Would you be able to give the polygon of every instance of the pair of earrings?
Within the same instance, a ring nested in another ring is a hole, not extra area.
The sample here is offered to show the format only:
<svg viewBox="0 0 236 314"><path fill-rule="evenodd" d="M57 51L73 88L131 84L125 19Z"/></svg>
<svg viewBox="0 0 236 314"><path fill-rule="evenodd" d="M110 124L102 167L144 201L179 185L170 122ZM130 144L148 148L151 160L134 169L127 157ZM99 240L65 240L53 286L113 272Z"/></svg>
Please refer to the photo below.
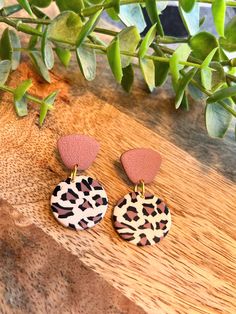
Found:
<svg viewBox="0 0 236 314"><path fill-rule="evenodd" d="M151 183L160 168L161 162L161 155L152 149L138 148L127 151L121 155L121 162L128 177L135 187L133 192L129 193L119 200L113 211L113 223L115 229L122 239L134 244L141 246L154 244L159 242L162 238L166 236L171 227L171 216L168 208L163 201L154 195L145 192L145 185ZM71 170L71 175L66 180L59 183L54 190L51 197L51 208L54 216L58 222L64 226L77 230L82 230L93 227L102 220L106 212L108 205L108 198L104 189L99 181L88 176L78 175L78 172L88 169L95 159L99 149L99 144L94 138L84 135L68 135L60 138L57 144L60 156L66 167Z"/></svg>

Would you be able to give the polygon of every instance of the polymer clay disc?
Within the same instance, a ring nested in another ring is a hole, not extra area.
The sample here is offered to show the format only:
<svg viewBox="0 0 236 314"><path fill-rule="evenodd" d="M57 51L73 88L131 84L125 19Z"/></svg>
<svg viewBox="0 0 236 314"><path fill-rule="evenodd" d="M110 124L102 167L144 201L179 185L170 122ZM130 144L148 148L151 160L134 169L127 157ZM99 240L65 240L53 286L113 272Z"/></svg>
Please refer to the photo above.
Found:
<svg viewBox="0 0 236 314"><path fill-rule="evenodd" d="M54 190L51 199L51 208L54 216L59 223L66 227L72 228L76 230L82 230L94 227L104 216L107 210L108 202L107 194L100 183L92 178L87 176L76 176L74 181L72 182L71 178L67 178L66 180L59 183Z"/></svg>
<svg viewBox="0 0 236 314"><path fill-rule="evenodd" d="M144 198L140 192L131 192L123 197L117 204L114 209L113 216L114 227L122 239L139 246L151 245L157 243L166 236L170 229L171 225L171 215L168 208L164 202L154 195L147 193L146 192Z"/></svg>

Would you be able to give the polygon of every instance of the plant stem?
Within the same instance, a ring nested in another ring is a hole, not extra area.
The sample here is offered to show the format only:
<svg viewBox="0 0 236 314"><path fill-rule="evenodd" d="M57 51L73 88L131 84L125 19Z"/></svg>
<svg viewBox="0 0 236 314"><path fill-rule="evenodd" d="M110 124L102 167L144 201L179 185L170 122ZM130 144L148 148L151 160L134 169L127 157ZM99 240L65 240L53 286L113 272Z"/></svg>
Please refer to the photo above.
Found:
<svg viewBox="0 0 236 314"><path fill-rule="evenodd" d="M120 32L118 32L111 30L97 27L94 29L94 33L95 32L108 35L115 36L119 33Z"/></svg>
<svg viewBox="0 0 236 314"><path fill-rule="evenodd" d="M13 51L19 51L28 53L28 52L36 50L37 49L31 49L20 47L22 48L13 48Z"/></svg>
<svg viewBox="0 0 236 314"><path fill-rule="evenodd" d="M157 36L157 39L158 43L168 44L183 43L187 43L189 39L190 38L180 38L172 36L164 36L166 37ZM119 33L115 31L102 28L95 27L94 32L95 32L108 35L115 36Z"/></svg>
<svg viewBox="0 0 236 314"><path fill-rule="evenodd" d="M14 89L5 85L0 85L0 90L6 91L12 93L13 94L14 93Z"/></svg>
<svg viewBox="0 0 236 314"><path fill-rule="evenodd" d="M17 30L28 34L33 35L42 36L42 33L39 31L27 25L22 23L21 20L16 21L16 20L11 19L7 17L1 17L0 15L0 22L2 22L11 26Z"/></svg>
<svg viewBox="0 0 236 314"><path fill-rule="evenodd" d="M170 59L171 58L166 57L162 57L150 55L146 55L142 58L150 59L154 61L158 61L162 62L169 63ZM94 49L99 50L105 52L107 51L107 47L100 44L88 43L84 43L84 46ZM185 66L189 66L197 68L201 68L201 65L187 61L179 61L180 64ZM133 57L135 58L139 58L138 54L127 51L120 51L121 54L127 56ZM23 51L28 52L32 50L25 48L24 48L15 48L14 51ZM77 48L73 48L69 50L75 51L76 49Z"/></svg>
<svg viewBox="0 0 236 314"><path fill-rule="evenodd" d="M92 6L92 7L85 8L81 10L81 15L84 16L88 16L92 15L101 9L105 9L110 8L114 6L114 2L112 1L110 1L110 2ZM120 5L124 5L136 3L145 3L145 1L143 0L121 0L120 3ZM232 7L236 7L236 2L234 1L225 1L226 5L227 6ZM202 3L212 4L214 0L197 0L197 2ZM164 0L157 0L160 1L166 1ZM175 1L178 2L180 1Z"/></svg>
<svg viewBox="0 0 236 314"><path fill-rule="evenodd" d="M167 47L163 46L158 46L162 51L167 53L171 54L175 53L173 52L175 51ZM202 60L200 60L194 57L190 56L189 55L188 60L191 62L193 62L198 64L202 64ZM223 61L219 63L223 66L232 66L231 61L232 60L226 60L228 61ZM227 74L226 72L226 77L230 79L231 81L236 82L236 77L230 74ZM209 68L209 69L214 70L216 70L210 67Z"/></svg>
<svg viewBox="0 0 236 314"><path fill-rule="evenodd" d="M43 102L43 100L31 95L27 93L26 92L26 97L27 99L32 101L41 105Z"/></svg>
<svg viewBox="0 0 236 314"><path fill-rule="evenodd" d="M165 46L159 46L161 45L157 46L164 52L168 53L169 54L173 54L175 51L174 50L170 48ZM199 63L197 64L202 64L203 61L194 57L190 56L189 56L188 60L192 62ZM231 61L232 60L225 60L220 62L220 64L223 66L232 66ZM153 45L155 45L154 43Z"/></svg>
<svg viewBox="0 0 236 314"><path fill-rule="evenodd" d="M189 38L181 38L170 36L166 36L162 37L158 36L157 37L156 39L158 43L168 44L183 43L188 43Z"/></svg>
<svg viewBox="0 0 236 314"><path fill-rule="evenodd" d="M208 96L212 96L214 94L208 91L195 80L193 79L192 78L191 83L196 87L202 92ZM230 113L235 117L236 117L236 111L225 103L226 102L220 101L218 101L218 102L224 109Z"/></svg>
<svg viewBox="0 0 236 314"><path fill-rule="evenodd" d="M27 99L32 101L41 105L43 102L43 100L31 95L27 93L25 95ZM12 94L14 94L14 89L8 86L4 85L0 85L0 90L2 90L6 92L8 92Z"/></svg>
<svg viewBox="0 0 236 314"><path fill-rule="evenodd" d="M43 24L47 25L51 23L51 20L49 19L32 18L22 17L8 17L8 19L17 20L19 20L23 22L23 23L36 24Z"/></svg>
<svg viewBox="0 0 236 314"><path fill-rule="evenodd" d="M166 57L162 57L149 55L145 55L144 58L149 59L156 61L159 61L169 63L170 59L171 58ZM107 48L103 46L94 44L87 43L83 45L91 48L100 50L105 51L106 51ZM201 65L186 61L179 61L179 63L183 65L190 66L198 68L201 68ZM124 55L132 57L139 58L138 54L137 53L133 53L128 51L120 51L121 54Z"/></svg>
<svg viewBox="0 0 236 314"><path fill-rule="evenodd" d="M104 46L96 44L90 43L85 43L84 45L87 47L94 49L96 49L106 52L107 48Z"/></svg>
<svg viewBox="0 0 236 314"><path fill-rule="evenodd" d="M48 20L43 19L27 18L22 17L18 18L14 17L8 17L9 20L10 18L13 22L19 20L24 23L49 25L51 22L51 20L47 19ZM163 37L159 36L157 38L158 43L170 44L181 43L187 43L189 39L187 38L180 38L172 36L167 36ZM94 32L98 33L112 36L116 36L119 32L112 30L96 27L94 30Z"/></svg>
<svg viewBox="0 0 236 314"><path fill-rule="evenodd" d="M146 55L142 58L150 59L155 61L159 61L169 63L170 59L171 58L166 57L162 57L149 55ZM93 49L97 49L106 52L107 48L103 46L95 44L89 43L85 43L84 45ZM179 63L183 65L190 66L194 67L201 68L201 65L186 61L179 61ZM138 58L140 58L139 57L137 53L133 53L128 51L120 51L121 54L127 56Z"/></svg>
<svg viewBox="0 0 236 314"><path fill-rule="evenodd" d="M28 34L42 36L41 32L31 27L26 24L20 23L21 21L16 22L15 20L4 17L0 17L0 22L3 22L13 27L19 31L21 31ZM180 61L179 63L183 65L190 66L198 68L201 68L201 65L202 61L192 57L189 57L189 61ZM146 54L145 58L148 58L153 60L165 62L169 62L169 58L160 57L154 56L147 56ZM106 48L102 45L88 44L84 44L94 49L99 49L106 52ZM97 32L102 32L111 35L118 34L115 32L111 31L100 28L97 28ZM160 46L163 51L168 53L173 54L174 50L164 46ZM56 40L60 42L72 45L74 44L65 40L60 40L62 41ZM170 37L172 41L174 38L175 42L179 42L177 38ZM126 55L130 52L124 52L123 50L122 54ZM130 56L137 57L138 57L137 54L133 54ZM230 64L230 59L229 61L229 66ZM224 60L224 64L225 66L225 62ZM230 79L232 80L232 76ZM163 37L162 40L164 39L165 40Z"/></svg>
<svg viewBox="0 0 236 314"><path fill-rule="evenodd" d="M230 81L235 82L236 82L236 77L234 75L230 74L226 74L227 77Z"/></svg>

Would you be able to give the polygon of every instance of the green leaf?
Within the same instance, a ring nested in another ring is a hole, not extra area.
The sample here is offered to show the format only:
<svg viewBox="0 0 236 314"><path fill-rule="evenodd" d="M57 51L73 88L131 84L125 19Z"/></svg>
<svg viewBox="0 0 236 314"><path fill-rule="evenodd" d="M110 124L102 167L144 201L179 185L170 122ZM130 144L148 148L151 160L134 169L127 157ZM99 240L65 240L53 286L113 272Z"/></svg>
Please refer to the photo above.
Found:
<svg viewBox="0 0 236 314"><path fill-rule="evenodd" d="M120 20L118 15L114 9L115 8L110 7L112 8L107 8L106 11L108 15L111 19L115 21L119 21Z"/></svg>
<svg viewBox="0 0 236 314"><path fill-rule="evenodd" d="M17 2L21 5L24 10L26 10L29 15L33 16L33 12L32 11L29 3L28 0L17 0Z"/></svg>
<svg viewBox="0 0 236 314"><path fill-rule="evenodd" d="M192 98L197 101L205 99L205 94L202 93L198 88L193 85L194 84L189 83L188 87L188 91Z"/></svg>
<svg viewBox="0 0 236 314"><path fill-rule="evenodd" d="M76 46L77 48L80 47L80 46L88 35L92 32L98 22L99 19L103 10L102 8L101 10L97 11L94 15L90 17L88 21L83 25L76 40Z"/></svg>
<svg viewBox="0 0 236 314"><path fill-rule="evenodd" d="M141 8L139 4L126 4L128 5L124 5L120 6L120 12L119 16L122 22L127 26L136 26L138 29L139 33L143 32L146 26L146 24Z"/></svg>
<svg viewBox="0 0 236 314"><path fill-rule="evenodd" d="M14 5L6 6L2 8L0 13L2 17L3 16L9 16L15 13L16 12L20 11L22 9L21 5L17 4Z"/></svg>
<svg viewBox="0 0 236 314"><path fill-rule="evenodd" d="M56 53L58 57L62 64L66 67L69 65L71 57L71 53L70 50L67 50L60 47L56 47L55 50Z"/></svg>
<svg viewBox="0 0 236 314"><path fill-rule="evenodd" d="M60 41L58 42L63 41L62 42L66 40L69 44L75 44L77 38L83 24L82 23L81 19L76 13L72 12L64 12L60 14L55 18L54 18L48 28L48 39L53 40Z"/></svg>
<svg viewBox="0 0 236 314"><path fill-rule="evenodd" d="M0 0L0 10L3 9L5 4L4 5L4 0Z"/></svg>
<svg viewBox="0 0 236 314"><path fill-rule="evenodd" d="M205 23L206 17L207 16L203 16L203 18L202 16L199 22L199 27L200 27Z"/></svg>
<svg viewBox="0 0 236 314"><path fill-rule="evenodd" d="M11 70L11 62L8 60L2 60L4 61L0 61L0 85L3 85L7 80Z"/></svg>
<svg viewBox="0 0 236 314"><path fill-rule="evenodd" d="M180 106L182 108L186 111L189 111L189 103L188 98L186 92L186 90L183 95L183 96Z"/></svg>
<svg viewBox="0 0 236 314"><path fill-rule="evenodd" d="M32 86L32 81L30 80L24 80L14 91L14 103L16 112L18 116L23 117L21 116L25 116L28 114L27 103L26 93L28 89Z"/></svg>
<svg viewBox="0 0 236 314"><path fill-rule="evenodd" d="M162 26L159 16L159 14L156 3L156 0L145 0L146 8L148 15L152 23L152 24L156 24L156 29L158 34L162 36L164 36L164 32Z"/></svg>
<svg viewBox="0 0 236 314"><path fill-rule="evenodd" d="M49 17L42 11L36 6L32 5L31 8L35 16L40 19L49 19Z"/></svg>
<svg viewBox="0 0 236 314"><path fill-rule="evenodd" d="M107 56L110 66L115 78L118 83L121 83L122 77L123 76L121 59L120 50L119 38L118 36L114 38L107 48Z"/></svg>
<svg viewBox="0 0 236 314"><path fill-rule="evenodd" d="M154 60L155 72L155 86L162 86L165 82L167 78L169 70L169 63L167 62L163 62ZM157 47L155 47L155 51L154 56L165 57L166 57L162 50Z"/></svg>
<svg viewBox="0 0 236 314"><path fill-rule="evenodd" d="M179 45L179 47L175 50L174 54L177 55L179 60L182 61L187 61L189 56L191 52L191 49L188 44L182 43L184 44ZM184 65L179 64L178 66L179 70L183 69L184 67Z"/></svg>
<svg viewBox="0 0 236 314"><path fill-rule="evenodd" d="M218 102L225 99L236 95L236 85L228 87L226 87L221 89L217 91L211 96L207 99L207 103L211 103Z"/></svg>
<svg viewBox="0 0 236 314"><path fill-rule="evenodd" d="M186 89L189 83L195 74L196 74L197 70L196 68L189 70L179 81L177 86L177 90L175 100L175 106L177 110L180 106L184 96L185 92Z"/></svg>
<svg viewBox="0 0 236 314"><path fill-rule="evenodd" d="M80 69L85 78L89 81L93 80L95 78L96 74L96 57L94 49L89 48L82 45L80 47L76 49L76 54L78 63L80 67Z"/></svg>
<svg viewBox="0 0 236 314"><path fill-rule="evenodd" d="M193 51L193 56L199 59L204 60L214 48L218 47L218 43L216 38L215 37L215 36L210 33L206 32L200 32L191 38L189 43L191 48ZM214 60L218 60L219 58L219 53L217 53L214 58Z"/></svg>
<svg viewBox="0 0 236 314"><path fill-rule="evenodd" d="M218 49L218 47L217 47L213 49L208 55L202 63L201 68L207 68L212 60L215 54Z"/></svg>
<svg viewBox="0 0 236 314"><path fill-rule="evenodd" d="M76 13L80 13L81 9L85 8L84 7L84 3L83 0L69 0L71 1L65 0L56 0L56 3L60 11L60 12L67 11L74 11Z"/></svg>
<svg viewBox="0 0 236 314"><path fill-rule="evenodd" d="M153 41L156 35L156 24L154 24L149 30L143 39L140 46L138 53L139 58L143 58L145 55L149 47Z"/></svg>
<svg viewBox="0 0 236 314"><path fill-rule="evenodd" d="M12 63L12 70L16 70L18 66L20 61L20 51L14 51L14 49L18 49L22 47L21 46L20 40L17 33L13 30L8 30L10 29L6 28L3 33L1 38L0 45L0 55L1 59L6 59L11 61Z"/></svg>
<svg viewBox="0 0 236 314"><path fill-rule="evenodd" d="M30 5L35 5L36 7L45 8L49 6L51 4L52 0L30 0Z"/></svg>
<svg viewBox="0 0 236 314"><path fill-rule="evenodd" d="M156 61L154 61L155 69L155 86L162 86L166 81L168 76L169 68L169 64L164 62Z"/></svg>
<svg viewBox="0 0 236 314"><path fill-rule="evenodd" d="M48 31L47 28L46 28L43 34L41 42L41 51L43 60L46 66L49 70L53 68L54 64L54 55L52 47L50 42L48 42L47 38L48 34L47 36Z"/></svg>
<svg viewBox="0 0 236 314"><path fill-rule="evenodd" d="M212 71L212 86L211 90L215 91L221 87L226 83L226 78L223 66L220 63L212 61L210 65L215 71Z"/></svg>
<svg viewBox="0 0 236 314"><path fill-rule="evenodd" d="M180 5L183 10L188 13L189 12L192 10L195 4L195 0L178 0L180 1Z"/></svg>
<svg viewBox="0 0 236 314"><path fill-rule="evenodd" d="M124 90L128 92L129 92L133 84L134 78L134 72L131 64L128 65L128 66L122 69L123 71L123 76L121 82L121 84Z"/></svg>
<svg viewBox="0 0 236 314"><path fill-rule="evenodd" d="M159 15L160 13L161 15L162 11L164 11L168 5L168 1L160 1L162 2L158 1L156 4Z"/></svg>
<svg viewBox="0 0 236 314"><path fill-rule="evenodd" d="M215 54L218 49L218 47L216 48L214 48L205 59L202 64L201 67L201 81L204 88L208 90L211 90L212 80L212 71L209 67L209 65L213 58Z"/></svg>
<svg viewBox="0 0 236 314"><path fill-rule="evenodd" d="M26 116L28 114L27 101L26 97L25 96L19 100L14 100L14 102L15 110L18 116L21 117Z"/></svg>
<svg viewBox="0 0 236 314"><path fill-rule="evenodd" d="M15 100L19 100L24 96L26 92L32 85L32 80L30 79L28 80L26 80L21 83L14 91L14 98Z"/></svg>
<svg viewBox="0 0 236 314"><path fill-rule="evenodd" d="M51 82L50 77L48 70L45 65L43 61L39 52L37 51L31 51L30 54L29 54L35 67L37 71L44 79L46 81L49 83Z"/></svg>
<svg viewBox="0 0 236 314"><path fill-rule="evenodd" d="M223 138L230 125L232 118L232 116L223 106L216 102L217 103L211 103L207 104L205 112L205 120L208 133L211 137L218 138ZM228 98L226 102L228 106L232 107L232 103Z"/></svg>
<svg viewBox="0 0 236 314"><path fill-rule="evenodd" d="M58 91L55 91L51 93L43 100L43 102L40 107L40 114L39 121L39 125L42 126L46 117L48 110L52 109L54 102L58 93Z"/></svg>
<svg viewBox="0 0 236 314"><path fill-rule="evenodd" d="M113 6L114 10L118 15L120 12L120 0L113 0Z"/></svg>
<svg viewBox="0 0 236 314"><path fill-rule="evenodd" d="M212 4L212 13L214 21L215 26L217 31L219 35L224 37L224 26L225 22L226 6L225 0L214 0Z"/></svg>
<svg viewBox="0 0 236 314"><path fill-rule="evenodd" d="M179 56L177 54L173 53L173 54L169 61L169 67L172 78L172 82L174 90L176 90L180 74L179 73Z"/></svg>
<svg viewBox="0 0 236 314"><path fill-rule="evenodd" d="M155 86L155 68L153 60L144 58L139 58L140 67L144 78L151 93L154 90Z"/></svg>
<svg viewBox="0 0 236 314"><path fill-rule="evenodd" d="M48 110L48 106L47 104L43 102L40 106L40 110L39 123L40 127L42 126L46 117L47 113L49 109Z"/></svg>
<svg viewBox="0 0 236 314"><path fill-rule="evenodd" d="M136 53L135 52L140 40L141 39L137 29L135 26L130 26L132 27L127 27L122 30L118 35L120 43L120 50L123 51L128 51L132 53ZM132 61L132 57L121 55L121 59L122 67L124 68L128 66L131 62Z"/></svg>
<svg viewBox="0 0 236 314"><path fill-rule="evenodd" d="M46 97L45 96L44 101L49 107L53 105L56 98L59 92L59 90L57 90L51 93Z"/></svg>
<svg viewBox="0 0 236 314"><path fill-rule="evenodd" d="M225 37L223 38L222 36L220 39L220 44L222 47L224 49L231 52L235 52L236 50L236 31L235 33L236 25L236 16L234 16L226 26L225 29L225 33L224 31Z"/></svg>
<svg viewBox="0 0 236 314"><path fill-rule="evenodd" d="M229 59L229 58L225 52L221 47L219 47L219 51L220 61L228 61Z"/></svg>
<svg viewBox="0 0 236 314"><path fill-rule="evenodd" d="M174 89L176 90L178 82L180 76L179 71L184 68L184 65L179 64L179 61L186 61L188 58L191 52L191 50L188 44L181 44L175 51L169 61L169 62L170 71L172 76L172 81Z"/></svg>
<svg viewBox="0 0 236 314"><path fill-rule="evenodd" d="M199 32L200 20L200 8L198 3L196 2L192 10L189 12L188 13L184 11L180 6L179 8L179 12L183 22L189 34L193 36L194 35Z"/></svg>

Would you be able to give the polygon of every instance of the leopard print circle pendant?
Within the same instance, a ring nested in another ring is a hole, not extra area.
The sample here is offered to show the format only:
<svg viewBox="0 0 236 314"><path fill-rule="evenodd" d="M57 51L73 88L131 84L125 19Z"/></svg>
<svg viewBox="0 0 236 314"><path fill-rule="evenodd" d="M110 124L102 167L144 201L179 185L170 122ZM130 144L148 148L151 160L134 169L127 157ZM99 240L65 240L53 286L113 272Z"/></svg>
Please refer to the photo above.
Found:
<svg viewBox="0 0 236 314"><path fill-rule="evenodd" d="M51 197L51 208L54 216L59 223L66 227L72 228L76 230L82 230L94 227L104 216L107 210L108 202L107 194L100 183L92 178L87 176L76 176L74 179L68 178L64 181L60 182L55 188Z"/></svg>
<svg viewBox="0 0 236 314"><path fill-rule="evenodd" d="M170 229L171 225L171 215L169 210L165 203L157 197L146 192L143 197L141 192L131 192L123 197L114 208L113 217L114 226L120 237L129 242L139 246L151 245L157 243L166 236Z"/></svg>

